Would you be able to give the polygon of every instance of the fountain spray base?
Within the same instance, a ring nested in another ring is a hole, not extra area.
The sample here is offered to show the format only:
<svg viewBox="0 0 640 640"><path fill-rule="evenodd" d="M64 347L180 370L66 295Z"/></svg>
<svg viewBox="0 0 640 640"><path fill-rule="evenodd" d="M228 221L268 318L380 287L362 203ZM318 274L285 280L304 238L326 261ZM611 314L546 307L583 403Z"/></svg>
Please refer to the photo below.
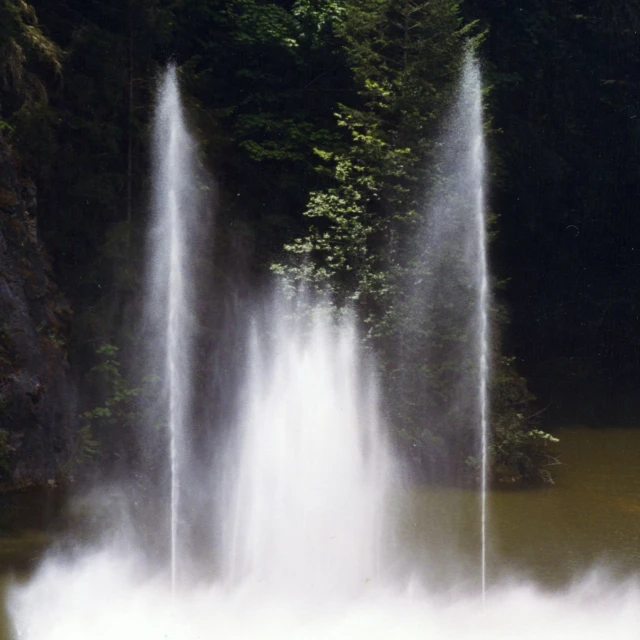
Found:
<svg viewBox="0 0 640 640"><path fill-rule="evenodd" d="M362 585L361 593L348 600L314 600L311 585L308 593L275 594L250 581L230 589L221 584L201 585L172 594L168 576L150 577L138 559L113 550L85 554L82 560L71 564L57 558L46 561L31 584L13 590L9 603L19 640L148 640L202 640L217 638L266 639L379 639L408 640L473 638L479 640L528 639L597 640L609 638L636 640L640 622L640 584L612 585L598 573L562 593L541 592L529 584L512 584L487 590L484 612L481 597L449 592L435 597L417 587L393 588L371 582Z"/></svg>

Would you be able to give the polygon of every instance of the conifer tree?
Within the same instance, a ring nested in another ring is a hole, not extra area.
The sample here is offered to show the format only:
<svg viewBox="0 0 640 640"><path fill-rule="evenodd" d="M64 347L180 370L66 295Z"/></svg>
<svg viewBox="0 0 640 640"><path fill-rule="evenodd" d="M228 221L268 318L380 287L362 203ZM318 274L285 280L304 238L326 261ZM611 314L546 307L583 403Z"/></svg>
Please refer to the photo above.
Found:
<svg viewBox="0 0 640 640"><path fill-rule="evenodd" d="M332 184L327 188L312 192L304 215L311 220L308 232L287 246L288 251L303 258L290 272L296 278L307 279L331 288L336 294L358 300L375 326L391 291L396 247L392 241L399 223L415 220L424 194L425 178L437 124L445 111L460 62L465 38L459 14L459 2L449 0L424 2L409 0L367 0L363 2L347 2L338 29L357 92L357 99L350 104L340 104L336 115L338 124L347 134L347 144L338 148L317 148L316 153L323 162L321 170L332 175Z"/></svg>

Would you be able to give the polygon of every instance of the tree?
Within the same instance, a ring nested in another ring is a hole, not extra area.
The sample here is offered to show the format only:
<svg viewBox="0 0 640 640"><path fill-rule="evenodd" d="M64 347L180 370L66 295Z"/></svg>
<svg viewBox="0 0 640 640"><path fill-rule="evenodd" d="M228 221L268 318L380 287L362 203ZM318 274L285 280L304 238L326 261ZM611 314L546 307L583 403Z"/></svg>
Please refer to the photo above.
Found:
<svg viewBox="0 0 640 640"><path fill-rule="evenodd" d="M312 221L307 233L287 246L288 251L303 258L290 273L295 277L324 283L337 292L358 301L367 312L379 312L384 299L390 292L389 275L395 267L387 264L396 247L389 243L398 223L416 218L435 129L446 106L452 82L459 64L464 36L456 2L445 0L430 2L370 0L347 4L338 30L358 93L355 104L339 104L337 123L347 134L348 144L337 148L316 148L316 153L324 163L320 170L331 175L332 186L312 192L304 215Z"/></svg>
<svg viewBox="0 0 640 640"><path fill-rule="evenodd" d="M458 420L458 428L441 433L427 428L425 406L426 388L433 399L439 388L442 396L455 392L447 386L453 376L461 375L446 358L425 361L425 343L433 342L435 327L425 328L409 309L412 304L404 292L408 280L418 280L420 266L415 264L413 237L423 225L428 189L438 189L437 134L451 101L470 27L462 28L457 2L395 2L374 0L348 4L339 30L357 88L357 101L339 106L336 121L348 134L349 144L340 148L315 150L324 163L320 169L331 174L332 185L312 193L304 215L311 220L307 233L286 247L297 259L293 265L277 264L274 270L331 291L336 299L357 305L366 322L369 337L383 360L383 379L399 440L419 462L444 454L443 439L457 443L452 457L463 459L473 450L468 437L461 435L463 420ZM446 304L439 312L449 347L462 339L457 325L444 321ZM410 335L419 341L409 356L405 343ZM410 369L412 388L402 382ZM454 365L465 368L461 360Z"/></svg>
<svg viewBox="0 0 640 640"><path fill-rule="evenodd" d="M203 153L210 158L222 186L220 217L224 217L219 226L224 235L232 226L239 238L229 238L229 242L251 246L251 265L263 268L281 248L284 241L302 230L301 210L311 189L325 181L315 170L316 159L313 148L337 145L342 137L333 117L336 102L348 94L351 82L343 54L336 42L336 26L342 13L342 2L334 0L298 0L288 3L253 0L234 0L230 2L193 2L176 11L176 52L183 65L183 76L203 142Z"/></svg>

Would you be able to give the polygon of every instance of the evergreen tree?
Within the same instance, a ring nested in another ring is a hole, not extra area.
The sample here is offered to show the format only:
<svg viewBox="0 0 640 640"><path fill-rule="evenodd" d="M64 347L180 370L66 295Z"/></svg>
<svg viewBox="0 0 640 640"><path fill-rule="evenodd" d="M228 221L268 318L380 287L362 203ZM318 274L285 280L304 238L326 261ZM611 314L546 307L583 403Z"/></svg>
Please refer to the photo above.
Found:
<svg viewBox="0 0 640 640"><path fill-rule="evenodd" d="M456 1L422 2L387 0L369 0L365 2L347 3L338 30L355 83L358 98L351 104L339 104L337 124L348 133L348 143L338 148L317 148L316 153L324 163L319 170L332 176L330 187L312 192L304 215L312 221L307 234L288 245L287 250L304 258L291 273L296 277L325 283L337 293L358 300L367 312L379 312L384 298L390 292L389 273L395 268L387 262L395 249L388 239L394 235L397 222L414 219L423 196L424 180L432 147L434 131L445 109L461 55L464 37Z"/></svg>

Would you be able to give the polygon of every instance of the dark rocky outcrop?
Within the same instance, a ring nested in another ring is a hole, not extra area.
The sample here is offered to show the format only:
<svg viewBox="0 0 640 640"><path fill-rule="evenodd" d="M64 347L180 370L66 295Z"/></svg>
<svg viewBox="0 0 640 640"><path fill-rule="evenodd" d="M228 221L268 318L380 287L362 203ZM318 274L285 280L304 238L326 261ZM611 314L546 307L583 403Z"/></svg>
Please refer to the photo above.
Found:
<svg viewBox="0 0 640 640"><path fill-rule="evenodd" d="M18 161L8 144L0 135L0 488L8 488L51 483L61 475L70 458L74 428L75 412L67 358L67 347L71 312L69 304L54 282L50 264L43 243L39 240L35 215L36 191L34 184L20 173Z"/></svg>

